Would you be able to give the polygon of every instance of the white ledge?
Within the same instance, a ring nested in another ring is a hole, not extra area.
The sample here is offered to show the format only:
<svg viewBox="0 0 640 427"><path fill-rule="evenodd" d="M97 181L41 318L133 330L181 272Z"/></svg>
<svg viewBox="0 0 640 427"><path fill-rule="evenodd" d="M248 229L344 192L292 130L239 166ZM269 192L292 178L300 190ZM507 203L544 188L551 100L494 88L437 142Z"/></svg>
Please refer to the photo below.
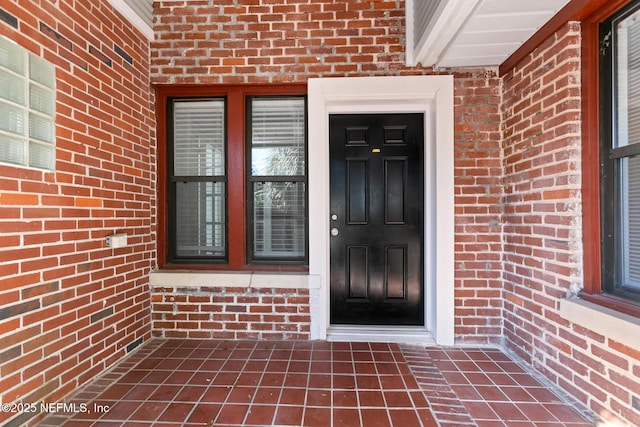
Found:
<svg viewBox="0 0 640 427"><path fill-rule="evenodd" d="M291 273L274 273L214 272L208 271L204 272L196 271L155 271L150 273L150 285L153 287L233 287L256 288L314 289L320 289L320 277L316 275Z"/></svg>
<svg viewBox="0 0 640 427"><path fill-rule="evenodd" d="M560 301L560 313L562 317L572 322L587 328L597 333L637 350L640 350L640 318L632 316L580 299L564 299Z"/></svg>

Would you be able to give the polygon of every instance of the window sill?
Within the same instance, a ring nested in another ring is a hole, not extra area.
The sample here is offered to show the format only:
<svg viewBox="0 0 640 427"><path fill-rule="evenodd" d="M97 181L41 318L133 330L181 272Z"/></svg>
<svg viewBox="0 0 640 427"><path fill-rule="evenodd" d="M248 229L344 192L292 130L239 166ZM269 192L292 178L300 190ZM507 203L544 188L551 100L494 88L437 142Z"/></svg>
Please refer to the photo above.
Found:
<svg viewBox="0 0 640 427"><path fill-rule="evenodd" d="M155 287L205 287L209 286L224 287L257 288L311 289L320 289L320 276L301 273L239 272L186 271L155 271L150 273L150 286Z"/></svg>
<svg viewBox="0 0 640 427"><path fill-rule="evenodd" d="M636 317L581 299L564 299L560 301L560 312L561 316L570 321L632 348L640 351L640 318Z"/></svg>
<svg viewBox="0 0 640 427"><path fill-rule="evenodd" d="M281 274L295 273L303 275L309 271L308 264L280 264L276 265L270 264L243 264L233 265L225 263L220 263L200 264L188 262L183 263L177 262L169 262L160 265L158 271L163 272L169 272L173 271L178 272L205 272L220 273L243 273L247 274L256 273L260 274L265 273L265 274L276 273Z"/></svg>
<svg viewBox="0 0 640 427"><path fill-rule="evenodd" d="M618 312L629 315L633 317L640 318L640 304L636 302L622 298L618 296L605 294L594 294L584 293L579 296L582 299L595 304L612 310Z"/></svg>

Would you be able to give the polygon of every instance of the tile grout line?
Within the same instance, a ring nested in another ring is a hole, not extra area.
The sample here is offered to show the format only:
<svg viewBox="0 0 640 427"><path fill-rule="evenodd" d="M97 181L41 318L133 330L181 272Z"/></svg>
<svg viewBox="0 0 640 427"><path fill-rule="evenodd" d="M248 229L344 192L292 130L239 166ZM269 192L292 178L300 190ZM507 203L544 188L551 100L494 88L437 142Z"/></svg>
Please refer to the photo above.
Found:
<svg viewBox="0 0 640 427"><path fill-rule="evenodd" d="M480 349L483 355L487 358L493 363L497 365L497 368L501 370L509 378L516 384L524 389L526 388L518 382L513 376L513 372L506 369L504 365L505 361L496 361L495 358L490 355L485 350ZM520 409L516 403L510 398L510 396L503 392L502 387L493 380L489 375L487 375L492 384L500 390L505 396L508 400L504 402L510 403L515 406L522 415L526 417L527 420L531 422L535 422L535 420L532 420L530 416ZM499 414L498 414L494 406L492 406L490 401L486 400L487 403L500 419L504 418ZM556 415L551 413L555 420L554 422L561 422ZM514 361L519 367L521 365ZM480 366L477 367L481 370L483 369ZM537 379L536 377L532 375L533 379ZM522 372L527 372L524 368Z"/></svg>
<svg viewBox="0 0 640 427"><path fill-rule="evenodd" d="M243 421L246 422L251 413L251 407L255 404L259 389L264 375L267 370L268 360L270 360L270 357L273 352L273 348L271 348L269 355L265 360L265 364L263 368L259 378L257 381L255 390L248 408L247 412ZM256 341L253 348L243 369L246 369L249 360L252 361L257 361L252 357L257 354L258 348ZM277 411L277 406L276 404L273 414L271 418L271 424L274 424ZM262 349L263 352L265 349Z"/></svg>
<svg viewBox="0 0 640 427"><path fill-rule="evenodd" d="M528 365L518 354L506 348L499 350L513 362L517 364L523 371L531 376L541 384L541 386L548 390L558 398L560 403L567 405L582 416L586 420L592 424L596 424L597 420L588 408L587 408L579 401L560 389L558 386L546 378L540 373L536 371L533 367ZM557 418L555 414L553 414Z"/></svg>
<svg viewBox="0 0 640 427"><path fill-rule="evenodd" d="M175 396L173 396L171 400L163 401L166 405L163 410L158 413L153 422L159 422L160 417L168 410L172 403ZM161 360L167 363L170 358L171 360L171 356L176 350L175 348L172 352L164 356ZM149 374L137 381L137 385L143 384L141 382L155 370L149 368ZM161 389L162 386L165 385L166 377L156 388L156 392ZM133 413L128 416L130 417L133 416ZM152 393L149 397L153 396ZM176 347L180 349L180 346ZM194 351L192 349L191 353Z"/></svg>
<svg viewBox="0 0 640 427"><path fill-rule="evenodd" d="M412 403L414 410L418 416L419 421L422 427L430 427L425 424L423 419L419 416L420 414L419 408L413 393L408 393L410 399ZM409 391L410 389L407 383L406 379L406 375L403 375L400 369L398 358L394 354L394 358L396 366L403 378L403 383L405 387L405 390ZM407 366L407 369L409 369L409 372L412 373L409 363L405 357L400 346L398 346L398 357L402 359L402 363ZM433 412L430 407L426 408L429 412L433 414ZM416 382L419 386L417 379L412 375L412 377ZM422 393L426 402L426 396ZM435 419L435 413L434 416Z"/></svg>
<svg viewBox="0 0 640 427"><path fill-rule="evenodd" d="M160 418L170 409L175 402L175 398L179 395L181 390L185 389L185 385L181 385L183 386L172 396L170 400L167 401L167 405L164 411L163 411L156 417L155 422L160 422ZM195 349L192 349L190 353L185 357L185 360L188 360L189 356L194 353ZM177 371L178 367L175 368L171 370L173 371ZM132 415L134 414L130 414L129 419ZM170 374L169 374L168 378L172 375ZM170 358L166 357L165 360ZM189 416L190 414L193 411L190 411ZM192 374L192 376L190 378L194 376ZM163 383L164 385L164 380Z"/></svg>
<svg viewBox="0 0 640 427"><path fill-rule="evenodd" d="M199 405L201 404L203 396L206 394L206 390L205 392L201 394L196 402L195 401L192 410L186 415L184 422L188 422L193 417L196 412ZM202 359L202 361L195 370L190 379L194 378L197 372L199 372L204 364L205 360L210 358L215 348L213 349L209 349L209 353L207 357ZM199 343L197 349L200 349L203 343ZM181 390L183 390L188 386L185 384ZM178 365L182 366L186 361ZM180 390L179 392L176 396L180 395ZM211 384L206 387L208 388Z"/></svg>
<svg viewBox="0 0 640 427"><path fill-rule="evenodd" d="M85 386L75 390L66 397L62 398L62 402L73 403L84 403L88 404L92 402L110 386L123 377L129 372L138 364L145 359L156 349L162 345L162 339L152 338L135 349L122 360L116 363L108 370L101 375L96 379L89 382ZM37 423L38 427L58 426L64 424L76 415L74 412L69 414L57 414L54 416L47 416ZM102 388L94 392L86 391L90 387ZM123 371L113 377L110 377L121 369ZM131 364L128 368L124 369L122 365ZM92 421L91 425L96 423L100 417ZM86 400L80 401L86 392Z"/></svg>
<svg viewBox="0 0 640 427"><path fill-rule="evenodd" d="M583 422L591 423L588 418L560 396L553 387L519 360L500 350L493 350L481 348L464 348L452 350L441 349L443 354L439 360L451 363L455 371L464 377L466 382L478 395L480 399L465 399L464 402L482 402L488 407L496 418L486 419L504 424L512 420L497 409L499 404L508 404L515 408L519 415L518 419L530 423L543 422L562 427L572 423L576 425L590 425ZM541 406L553 419L545 420L534 420L518 406L517 402L511 399L509 395L502 390L503 385L497 384L494 379L490 377L491 372L481 366L473 355L481 352L483 360L491 363L512 381L513 385L521 389L533 398L532 404ZM477 387L482 386L478 381L472 381L468 375L479 373L485 374L490 383L485 385L496 387L505 398L498 400L492 399L481 394ZM552 411L546 407L545 403L569 408L582 420L563 421ZM534 396L527 392L532 388L539 388L547 391L554 396L554 402L544 402L538 396ZM523 375L535 382L538 386L534 387L526 384L513 375ZM463 368L459 362L471 362L475 367L474 371ZM504 365L512 365L511 369ZM523 415L527 420L521 418Z"/></svg>
<svg viewBox="0 0 640 427"><path fill-rule="evenodd" d="M408 376L403 371L400 366L400 364L405 365L411 374L413 374L409 365L408 361L404 355L400 346L396 344L391 352L395 366L399 373L402 378L402 384L404 385L404 389L407 394L412 405L413 409L417 416L421 426L426 427L424 421L420 416L420 412L418 410L418 406L413 395L411 391L416 389L414 388L410 388L406 378ZM427 409L433 413L430 408Z"/></svg>
<svg viewBox="0 0 640 427"><path fill-rule="evenodd" d="M233 405L234 403L229 400L233 394L235 390L237 382L240 377L241 371L238 371L237 376L233 384L226 386L229 390L225 398L224 402L221 403L220 409L213 421L213 425L217 424L219 418L223 412L225 405ZM222 370L227 363L232 361L232 356L236 350L238 350L238 342L233 342L233 349L229 350L228 354L224 360L220 368L222 372L231 372L235 373L235 371L230 371ZM246 368L246 360L245 362L242 369ZM255 342L254 345L252 352L255 350ZM230 343L225 341L228 345ZM247 415L245 412L245 419Z"/></svg>
<svg viewBox="0 0 640 427"><path fill-rule="evenodd" d="M405 344L401 344L400 348L409 368L423 392L438 425L442 427L467 426L477 426L464 406L448 383L433 363L426 349L420 346ZM439 388L438 394L444 394L443 398L444 402L439 402L431 396L429 392L433 390L434 385ZM451 421L452 415L458 415L458 419ZM450 408L455 408L457 412L451 411ZM434 384L433 379L438 383Z"/></svg>
<svg viewBox="0 0 640 427"><path fill-rule="evenodd" d="M385 403L387 416L389 421L390 425L393 425L393 421L391 417L391 414L387 397L387 393L385 393L385 388L384 390L383 385L380 377L378 374L377 378L380 384L380 388L382 392L384 401ZM379 362L375 360L376 368L376 373L377 371L377 366ZM391 354L391 348L389 345L389 351Z"/></svg>

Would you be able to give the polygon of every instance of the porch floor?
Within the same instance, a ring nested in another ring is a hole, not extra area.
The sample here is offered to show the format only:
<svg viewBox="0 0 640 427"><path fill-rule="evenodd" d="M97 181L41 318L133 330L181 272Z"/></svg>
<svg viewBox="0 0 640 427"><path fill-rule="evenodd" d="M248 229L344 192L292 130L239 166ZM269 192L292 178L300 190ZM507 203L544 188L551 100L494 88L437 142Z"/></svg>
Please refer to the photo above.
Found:
<svg viewBox="0 0 640 427"><path fill-rule="evenodd" d="M78 404L69 414L50 414L39 426L321 426L384 426L394 427L471 426L488 427L507 426L582 427L594 424L519 363L499 349L427 347L401 344L361 343L182 340L178 339L153 339L94 382L76 393L68 402Z"/></svg>

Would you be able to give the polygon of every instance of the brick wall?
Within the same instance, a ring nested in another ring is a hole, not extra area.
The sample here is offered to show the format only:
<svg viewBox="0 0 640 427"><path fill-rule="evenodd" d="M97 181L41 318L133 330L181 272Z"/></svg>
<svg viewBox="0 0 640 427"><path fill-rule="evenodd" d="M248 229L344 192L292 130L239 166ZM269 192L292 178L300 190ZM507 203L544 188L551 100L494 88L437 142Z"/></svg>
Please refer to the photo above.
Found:
<svg viewBox="0 0 640 427"><path fill-rule="evenodd" d="M567 26L504 77L504 141L505 185L504 208L505 306L506 336L522 356L529 360L536 359L536 353L554 352L553 346L546 339L557 334L556 328L558 299L567 296L581 280L582 237L580 219L580 56L579 27Z"/></svg>
<svg viewBox="0 0 640 427"><path fill-rule="evenodd" d="M306 82L309 78L433 74L432 68L404 66L404 1L320 1L280 4L274 2L218 0L212 3L207 1L183 3L156 2L156 41L152 42L152 82L160 84L237 84ZM457 340L470 343L498 343L502 336L500 274L500 225L500 188L495 186L500 184L500 80L495 71L479 70L455 73L456 167L456 288Z"/></svg>
<svg viewBox="0 0 640 427"><path fill-rule="evenodd" d="M404 67L404 1L397 0L385 1L374 0L356 1L322 1L287 3L279 2L218 0L177 3L168 1L156 3L156 40L152 45L152 70L154 83L209 84L303 82L311 77L421 74L425 71L419 67L408 69Z"/></svg>
<svg viewBox="0 0 640 427"><path fill-rule="evenodd" d="M177 338L242 339L308 340L310 336L309 291L305 289L258 288L235 287L152 287L152 303L153 335L158 337Z"/></svg>
<svg viewBox="0 0 640 427"><path fill-rule="evenodd" d="M0 402L49 403L62 402L62 397L101 373L138 344L150 337L150 304L148 274L155 262L154 216L155 212L155 126L149 82L149 43L104 2L8 0L0 4L5 18L0 23L0 33L56 66L56 162L54 171L0 165ZM116 250L105 247L105 236L116 231L128 233L129 246ZM17 415L1 411L0 424L21 425L33 414Z"/></svg>
<svg viewBox="0 0 640 427"><path fill-rule="evenodd" d="M581 164L580 26L570 22L545 42L504 77L504 165L505 169L504 222L504 304L506 345L529 362L549 379L569 392L599 415L623 418L630 425L640 425L640 412L632 408L633 395L640 391L637 380L640 369L640 355L638 351L562 318L559 309L560 300L579 291L582 285Z"/></svg>
<svg viewBox="0 0 640 427"><path fill-rule="evenodd" d="M496 73L488 71L456 72L455 77L455 148L455 211L456 215L455 236L455 305L456 341L461 343L500 344L502 335L502 198L502 179L501 114L500 110L502 83Z"/></svg>

